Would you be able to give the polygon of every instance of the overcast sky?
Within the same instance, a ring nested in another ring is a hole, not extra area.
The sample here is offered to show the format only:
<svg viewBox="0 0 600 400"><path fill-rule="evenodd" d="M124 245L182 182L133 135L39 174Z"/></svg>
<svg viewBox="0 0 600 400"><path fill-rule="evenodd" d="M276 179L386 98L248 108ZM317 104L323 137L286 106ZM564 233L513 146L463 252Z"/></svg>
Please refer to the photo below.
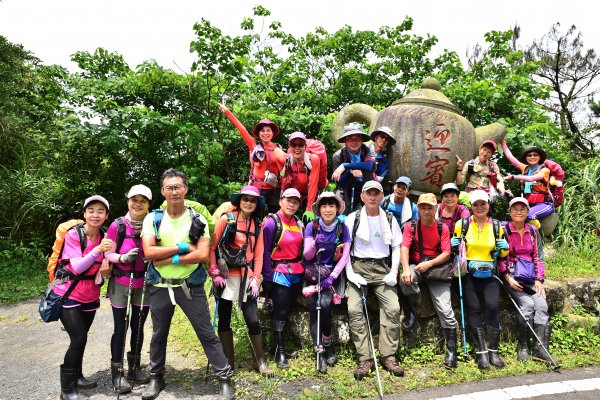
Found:
<svg viewBox="0 0 600 400"><path fill-rule="evenodd" d="M60 64L72 68L69 55L79 50L93 51L97 46L121 53L132 67L147 59L155 59L163 66L176 69L175 63L187 72L194 58L188 51L189 44L194 38L192 25L204 17L225 33L233 35L241 33L239 26L243 17L250 16L254 5L261 4L272 12L272 19L282 22L283 30L299 35L321 26L332 32L345 25L362 30L374 30L383 25L396 26L408 15L414 19L413 33L435 35L440 40L435 53L445 48L456 51L463 58L467 49L484 41L483 33L493 30L506 30L518 23L521 27L521 45L528 44L548 31L553 23L560 22L565 30L574 23L582 33L585 46L600 50L600 24L598 20L600 5L596 0L543 1L535 0L472 1L462 0L364 0L302 0L298 1L278 0L13 0L0 0L0 34L30 50L47 64Z"/></svg>

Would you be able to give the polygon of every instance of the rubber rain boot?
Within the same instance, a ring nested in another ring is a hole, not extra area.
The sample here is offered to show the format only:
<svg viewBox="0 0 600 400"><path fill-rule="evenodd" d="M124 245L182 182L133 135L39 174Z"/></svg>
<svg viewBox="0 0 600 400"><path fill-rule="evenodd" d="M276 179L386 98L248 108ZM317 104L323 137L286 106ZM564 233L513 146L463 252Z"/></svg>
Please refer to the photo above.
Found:
<svg viewBox="0 0 600 400"><path fill-rule="evenodd" d="M89 398L84 395L78 393L76 384L78 376L78 369L69 369L64 367L64 365L60 365L60 379L61 389L60 400L84 400Z"/></svg>
<svg viewBox="0 0 600 400"><path fill-rule="evenodd" d="M287 356L285 349L285 342L284 335L285 321L279 321L273 320L273 338L276 343L275 356L275 360L277 367L281 369L285 369L289 367Z"/></svg>
<svg viewBox="0 0 600 400"><path fill-rule="evenodd" d="M519 322L518 325L518 338L517 353L517 357L518 361L525 361L530 359L529 347L530 335L530 329L527 324L523 324Z"/></svg>
<svg viewBox="0 0 600 400"><path fill-rule="evenodd" d="M83 376L82 369L82 359L79 363L78 369L77 384L78 389L92 389L96 387L97 387L97 381L92 381L87 379Z"/></svg>
<svg viewBox="0 0 600 400"><path fill-rule="evenodd" d="M498 349L499 349L500 334L500 330L492 327L488 326L487 330L489 342L488 348L489 352L489 363L498 368L503 368L505 365L502 359L500 358Z"/></svg>
<svg viewBox="0 0 600 400"><path fill-rule="evenodd" d="M477 360L478 368L482 370L490 369L489 355L485 338L485 334L482 326L477 328L473 329L473 340L475 345L477 356Z"/></svg>
<svg viewBox="0 0 600 400"><path fill-rule="evenodd" d="M322 342L324 349L324 353L322 356L325 360L326 364L331 367L335 365L337 361L337 356L335 350L335 346L333 345L333 341L331 336L322 336Z"/></svg>
<svg viewBox="0 0 600 400"><path fill-rule="evenodd" d="M164 379L163 373L150 373L150 381L143 391L142 396L142 400L152 400L158 397L160 393L166 386Z"/></svg>
<svg viewBox="0 0 600 400"><path fill-rule="evenodd" d="M550 363L554 363L558 365L561 361L553 357L544 350L536 340L533 351L533 358ZM550 338L551 334L551 327L548 325L535 325L534 329L537 335L542 342L545 348L549 351Z"/></svg>
<svg viewBox="0 0 600 400"><path fill-rule="evenodd" d="M115 393L117 392L123 394L131 392L130 382L125 378L123 373L122 364L111 361L111 374L113 389Z"/></svg>
<svg viewBox="0 0 600 400"><path fill-rule="evenodd" d="M457 335L456 328L444 328L444 331L446 343L446 355L445 359L444 364L446 368L457 368L457 348L456 350L457 342Z"/></svg>
<svg viewBox="0 0 600 400"><path fill-rule="evenodd" d="M230 329L229 331L217 332L222 345L223 351L229 363L232 370L234 370L234 350L233 333Z"/></svg>
<svg viewBox="0 0 600 400"><path fill-rule="evenodd" d="M222 397L226 399L234 399L235 397L235 392L232 385L231 380L230 378L219 378L219 392L221 396Z"/></svg>
<svg viewBox="0 0 600 400"><path fill-rule="evenodd" d="M264 353L263 338L261 333L257 335L249 335L250 341L255 358L256 363L258 371L263 376L269 377L273 376L273 371L269 367L266 362Z"/></svg>

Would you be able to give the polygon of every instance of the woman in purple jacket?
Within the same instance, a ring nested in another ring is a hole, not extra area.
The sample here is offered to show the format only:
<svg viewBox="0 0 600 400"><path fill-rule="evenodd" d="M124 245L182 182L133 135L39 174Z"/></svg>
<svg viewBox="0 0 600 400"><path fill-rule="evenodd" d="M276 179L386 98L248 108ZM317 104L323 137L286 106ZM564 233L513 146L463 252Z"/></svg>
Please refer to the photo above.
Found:
<svg viewBox="0 0 600 400"><path fill-rule="evenodd" d="M509 255L499 261L499 273L503 278L510 294L517 303L525 318L518 316L518 347L517 352L518 360L529 360L529 343L530 339L528 323L534 326L535 333L542 342L545 348L549 350L549 343L551 332L544 284L545 271L542 238L538 230L532 225L525 222L530 211L529 201L522 197L516 197L510 201L509 206L510 221L503 226L506 239L509 244ZM548 362L557 362L535 341L533 357Z"/></svg>
<svg viewBox="0 0 600 400"><path fill-rule="evenodd" d="M106 253L106 257L112 264L112 268L106 271L102 270L103 275L110 278L107 293L112 307L114 323L114 329L111 339L111 370L113 389L121 393L127 393L131 391L130 382L137 384L144 384L149 382L149 377L140 368L140 356L143 339L143 326L147 317L147 313L149 306L149 297L146 293L142 296L145 272L144 255L140 237L143 221L149 210L152 197L151 189L143 185L133 185L127 195L128 213L112 222L105 235L113 241L113 248ZM129 289L130 283L132 288L131 299L130 325L131 329L130 340L130 350L127 354L128 375L126 380L123 374L123 362L122 358L126 329L126 320Z"/></svg>

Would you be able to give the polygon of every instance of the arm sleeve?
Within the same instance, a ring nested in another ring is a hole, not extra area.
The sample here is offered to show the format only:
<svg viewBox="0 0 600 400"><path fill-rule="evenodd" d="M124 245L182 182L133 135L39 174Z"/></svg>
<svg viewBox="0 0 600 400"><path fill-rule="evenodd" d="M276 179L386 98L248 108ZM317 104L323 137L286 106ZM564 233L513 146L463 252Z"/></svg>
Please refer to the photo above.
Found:
<svg viewBox="0 0 600 400"><path fill-rule="evenodd" d="M550 174L550 170L547 168L541 168L538 172L530 176L528 175L515 175L513 179L525 182L532 182L537 181L544 180L547 182L549 179Z"/></svg>
<svg viewBox="0 0 600 400"><path fill-rule="evenodd" d="M111 250L105 253L105 258L110 262L115 264L118 263L120 255L119 253L116 253L117 241L117 226L116 221L113 221L106 232L105 237L110 239L114 242Z"/></svg>
<svg viewBox="0 0 600 400"><path fill-rule="evenodd" d="M230 110L226 110L225 114L227 117L234 125L238 130L250 151L252 151L256 145L256 140L252 137L244 126Z"/></svg>
<svg viewBox="0 0 600 400"><path fill-rule="evenodd" d="M348 170L360 170L367 173L373 171L375 165L375 161L366 161L366 160L361 162L347 163L343 163L344 167Z"/></svg>
<svg viewBox="0 0 600 400"><path fill-rule="evenodd" d="M313 229L312 223L309 223L306 227L304 235L304 247L303 254L305 260L309 261L313 259L316 253L316 249L315 242L312 235Z"/></svg>
<svg viewBox="0 0 600 400"><path fill-rule="evenodd" d="M272 265L271 252L272 252L274 243L273 243L275 231L275 224L272 218L268 218L266 222L263 225L259 239L263 241L263 254L262 273L265 281L272 281Z"/></svg>
<svg viewBox="0 0 600 400"><path fill-rule="evenodd" d="M75 229L71 229L65 237L63 255L63 259L68 259L70 264L71 271L78 275L84 272L92 266L95 260L100 254L94 247L89 253L84 256L82 255L79 237Z"/></svg>
<svg viewBox="0 0 600 400"><path fill-rule="evenodd" d="M312 168L308 177L308 191L307 204L306 211L312 211L312 206L316 199L318 191L318 184L320 176L320 159L317 155L313 154L310 158Z"/></svg>
<svg viewBox="0 0 600 400"><path fill-rule="evenodd" d="M253 264L254 268L253 272L253 276L258 277L262 275L263 266L264 252L264 243L261 239L262 229L260 234L259 232L259 237L255 240L257 240L253 256Z"/></svg>
<svg viewBox="0 0 600 400"><path fill-rule="evenodd" d="M515 167L521 170L520 165L522 163L515 158L510 150L507 145L505 140L503 140L501 144L503 149L504 154L511 164Z"/></svg>
<svg viewBox="0 0 600 400"><path fill-rule="evenodd" d="M217 259L216 250L217 252L217 247L226 227L227 221L227 215L223 214L217 222L215 226L213 239L210 247L209 256L209 265L216 265Z"/></svg>

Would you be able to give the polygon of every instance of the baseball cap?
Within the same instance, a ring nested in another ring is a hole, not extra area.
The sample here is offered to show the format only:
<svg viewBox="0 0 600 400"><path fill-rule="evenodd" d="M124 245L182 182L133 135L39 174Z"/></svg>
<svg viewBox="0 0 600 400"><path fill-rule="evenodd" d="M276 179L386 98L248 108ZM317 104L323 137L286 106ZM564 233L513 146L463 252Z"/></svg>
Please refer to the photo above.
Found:
<svg viewBox="0 0 600 400"><path fill-rule="evenodd" d="M485 202L489 202L489 197L487 193L483 190L475 190L469 193L469 200L471 204L472 204L479 200L484 200Z"/></svg>
<svg viewBox="0 0 600 400"><path fill-rule="evenodd" d="M418 200L417 205L424 204L428 204L433 206L437 206L437 201L436 196L432 193L424 193L419 196Z"/></svg>
<svg viewBox="0 0 600 400"><path fill-rule="evenodd" d="M293 132L290 136L288 142L292 142L292 140L296 139L300 139L306 142L307 140L307 139L304 133L300 132Z"/></svg>
<svg viewBox="0 0 600 400"><path fill-rule="evenodd" d="M530 206L527 200L523 197L514 197L509 203L509 209L515 204L520 203L526 206L529 211L530 207Z"/></svg>
<svg viewBox="0 0 600 400"><path fill-rule="evenodd" d="M139 184L131 187L127 195L128 199L136 195L141 195L145 197L149 200L152 200L152 193L150 189L146 186L141 184Z"/></svg>
<svg viewBox="0 0 600 400"><path fill-rule="evenodd" d="M378 182L374 180L372 180L365 183L362 189L362 192L365 192L371 189L376 189L383 193L383 189L381 184Z"/></svg>
<svg viewBox="0 0 600 400"><path fill-rule="evenodd" d="M497 149L497 143L491 140L486 140L481 144L480 148L486 145L490 145L493 149L495 152Z"/></svg>
<svg viewBox="0 0 600 400"><path fill-rule="evenodd" d="M301 199L301 197L300 193L297 189L293 188L288 188L281 194L281 198L298 197L296 198Z"/></svg>
<svg viewBox="0 0 600 400"><path fill-rule="evenodd" d="M86 198L84 202L83 208L85 209L90 203L95 202L100 202L106 206L107 210L109 210L109 204L107 200L103 197L99 195L93 195L93 196Z"/></svg>
<svg viewBox="0 0 600 400"><path fill-rule="evenodd" d="M410 189L412 185L412 182L410 178L405 176L400 176L395 182L395 184L397 184L401 183L405 185Z"/></svg>
<svg viewBox="0 0 600 400"><path fill-rule="evenodd" d="M458 187L455 183L451 182L443 185L439 194L443 196L446 191L450 190L456 192L458 196L460 193L460 191Z"/></svg>

